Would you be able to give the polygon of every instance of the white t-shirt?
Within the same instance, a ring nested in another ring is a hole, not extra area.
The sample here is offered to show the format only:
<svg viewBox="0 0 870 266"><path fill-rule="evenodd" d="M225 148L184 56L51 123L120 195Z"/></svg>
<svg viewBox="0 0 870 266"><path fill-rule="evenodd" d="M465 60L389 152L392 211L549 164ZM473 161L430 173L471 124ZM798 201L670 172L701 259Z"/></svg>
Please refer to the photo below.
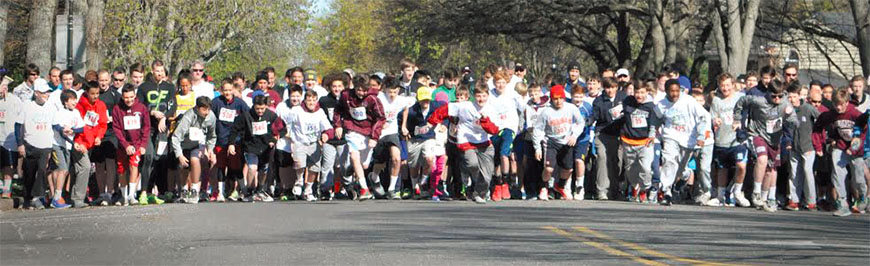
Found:
<svg viewBox="0 0 870 266"><path fill-rule="evenodd" d="M458 117L458 122L456 126L456 131L457 144L462 144L466 143L477 144L488 142L490 136L487 132L486 133L477 121L484 115L485 115L491 118L494 111L494 106L488 104L479 110L475 103L466 101L466 102L449 103L448 108L448 117Z"/></svg>
<svg viewBox="0 0 870 266"><path fill-rule="evenodd" d="M666 98L663 99L656 104L658 112L663 115L662 136L663 139L670 139L676 141L681 147L688 148L694 148L699 137L703 138L703 134L710 125L705 114L706 110L693 98L686 94L681 94L679 98L676 102L672 102Z"/></svg>
<svg viewBox="0 0 870 266"><path fill-rule="evenodd" d="M283 121L288 129L294 126L291 122L292 117L291 112L292 108L287 105L287 101L281 101L276 108L276 113L279 119ZM276 143L276 149L284 151L290 154L291 150L291 146L290 145L291 141L289 137L285 135L279 138Z"/></svg>
<svg viewBox="0 0 870 266"><path fill-rule="evenodd" d="M245 88L242 92L241 97L246 104L247 104L249 108L253 106L253 97L252 97L248 95L252 95L253 91L253 90L249 88Z"/></svg>
<svg viewBox="0 0 870 266"><path fill-rule="evenodd" d="M57 112L54 116L54 120L53 125L58 125L63 128L67 128L68 127L72 129L81 128L85 127L85 123L79 112L75 109L71 110L63 108ZM60 132L54 130L54 138L55 140L54 145L64 147L68 150L72 149L73 143L68 141L63 138ZM73 140L76 134L65 135L69 140Z"/></svg>
<svg viewBox="0 0 870 266"><path fill-rule="evenodd" d="M391 101L387 99L387 95L381 91L377 97L383 107L385 118L385 123L382 130L381 137L382 137L398 133L398 113L409 107L414 104L414 99L409 97L398 95Z"/></svg>
<svg viewBox="0 0 870 266"><path fill-rule="evenodd" d="M38 105L35 101L28 101L25 105L26 112L21 112L17 122L23 125L24 142L38 149L46 149L51 148L54 141L54 135L52 127L57 110L54 106L47 102L42 105Z"/></svg>
<svg viewBox="0 0 870 266"><path fill-rule="evenodd" d="M207 97L211 100L213 100L215 95L215 86L211 83L205 81L201 81L200 83L192 86L192 89L196 98L203 96Z"/></svg>
<svg viewBox="0 0 870 266"><path fill-rule="evenodd" d="M295 144L309 144L317 142L323 132L332 128L332 126L327 118L325 113L319 110L312 113L307 112L300 106L291 108L289 117L290 119L289 127L288 131L290 132L290 141Z"/></svg>
<svg viewBox="0 0 870 266"><path fill-rule="evenodd" d="M516 134L518 130L519 122L519 116L518 114L524 111L526 104L521 103L521 96L514 91L505 89L503 94L498 95L498 94L494 88L489 95L487 106L494 106L495 115L491 116L492 122L498 126L500 130L507 129L511 129Z"/></svg>
<svg viewBox="0 0 870 266"><path fill-rule="evenodd" d="M0 100L0 141L2 141L2 146L8 150L13 151L17 151L17 141L14 134L15 123L17 122L22 109L22 102L18 97L11 93L7 93L5 98Z"/></svg>
<svg viewBox="0 0 870 266"><path fill-rule="evenodd" d="M61 95L64 90L63 89L59 89L50 93L47 103L49 103L54 106L56 110L60 110L65 109L62 102L61 101ZM73 90L76 94L77 96L76 101L77 103L81 96L84 92L84 90Z"/></svg>
<svg viewBox="0 0 870 266"><path fill-rule="evenodd" d="M507 90L510 90L515 91L515 88L516 84L523 82L523 78L521 78L515 75L512 75L511 78L506 87Z"/></svg>

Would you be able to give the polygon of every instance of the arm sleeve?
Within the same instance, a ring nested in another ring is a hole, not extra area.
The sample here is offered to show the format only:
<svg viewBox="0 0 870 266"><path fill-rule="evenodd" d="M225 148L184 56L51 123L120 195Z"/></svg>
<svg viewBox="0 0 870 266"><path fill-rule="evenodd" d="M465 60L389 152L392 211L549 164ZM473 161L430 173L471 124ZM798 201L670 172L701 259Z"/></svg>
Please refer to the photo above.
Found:
<svg viewBox="0 0 870 266"><path fill-rule="evenodd" d="M545 120L547 120L548 113L546 109L540 113L538 117L534 123L533 138L533 146L536 152L538 152L542 150L541 144L544 139L545 135L545 130L546 124Z"/></svg>
<svg viewBox="0 0 870 266"><path fill-rule="evenodd" d="M373 118L375 122L372 128L372 139L378 140L380 136L382 129L386 122L383 107L379 101L375 99L372 111Z"/></svg>
<svg viewBox="0 0 870 266"><path fill-rule="evenodd" d="M209 151L213 151L215 147L217 139L216 132L217 119L213 113L210 113L211 118L213 118L213 119L209 121L212 121L208 127L208 132L206 136L207 141L206 142L206 146Z"/></svg>
<svg viewBox="0 0 870 266"><path fill-rule="evenodd" d="M278 137L282 137L286 135L288 131L286 126L285 125L284 121L276 116L274 121L272 122L271 127L272 132L276 132ZM269 142L271 143L275 143L277 141L273 138L271 138Z"/></svg>
<svg viewBox="0 0 870 266"><path fill-rule="evenodd" d="M733 117L734 123L741 123L743 119L743 113L744 109L747 109L747 107L749 100L752 96L748 95L745 95L739 99L735 105L733 112Z"/></svg>
<svg viewBox="0 0 870 266"><path fill-rule="evenodd" d="M235 145L240 135L244 132L245 122L244 124L245 117L245 113L242 113L236 117L231 127L228 141L228 145Z"/></svg>
<svg viewBox="0 0 870 266"><path fill-rule="evenodd" d="M329 140L330 139L334 138L334 129L327 118L325 113L321 112L317 114L320 114L321 119L320 125L322 130L323 130L322 134L327 134Z"/></svg>
<svg viewBox="0 0 870 266"><path fill-rule="evenodd" d="M23 145L24 143L23 134L23 126L21 123L17 123L17 121L14 126L14 132L15 136L18 146Z"/></svg>
<svg viewBox="0 0 870 266"><path fill-rule="evenodd" d="M151 123L150 114L144 114L140 119L144 120L142 121L143 125L141 129L142 133L140 136L140 138L136 144L137 148L144 148L147 144L150 138L151 130Z"/></svg>
<svg viewBox="0 0 870 266"><path fill-rule="evenodd" d="M577 140L582 133L583 133L585 126L585 122L584 118L580 113L579 109L576 109L572 114L573 117L572 122L572 130L571 139Z"/></svg>
<svg viewBox="0 0 870 266"><path fill-rule="evenodd" d="M186 139L187 134L190 126L191 120L191 116L186 113L182 115L180 120L178 123L171 139L171 147L173 148L176 158L182 156L182 149L181 142Z"/></svg>
<svg viewBox="0 0 870 266"><path fill-rule="evenodd" d="M427 120L427 122L431 125L437 125L444 121L448 116L448 105L450 104L446 104L439 107L431 114Z"/></svg>
<svg viewBox="0 0 870 266"><path fill-rule="evenodd" d="M112 116L114 121L117 121L112 124L112 130L114 131L115 135L118 140L119 147L118 148L122 149L126 149L130 144L127 139L126 134L124 134L123 112L119 110L113 110Z"/></svg>
<svg viewBox="0 0 870 266"><path fill-rule="evenodd" d="M333 128L340 128L344 125L342 125L343 121L343 114L347 112L347 107L345 104L344 98L343 94L339 98L339 100L335 107L333 111L333 115L332 120L333 124Z"/></svg>
<svg viewBox="0 0 870 266"><path fill-rule="evenodd" d="M491 120L487 117L479 119L480 123L480 124L484 131L491 135L495 135L499 132L499 128L493 122L492 124Z"/></svg>

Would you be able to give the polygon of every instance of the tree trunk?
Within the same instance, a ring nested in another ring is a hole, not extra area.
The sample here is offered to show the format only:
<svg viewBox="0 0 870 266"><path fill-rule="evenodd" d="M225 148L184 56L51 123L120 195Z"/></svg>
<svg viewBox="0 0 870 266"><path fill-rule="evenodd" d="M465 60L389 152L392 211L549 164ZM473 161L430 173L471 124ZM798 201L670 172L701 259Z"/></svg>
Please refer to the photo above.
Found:
<svg viewBox="0 0 870 266"><path fill-rule="evenodd" d="M716 3L716 7L713 12L714 20L714 35L715 35L721 62L719 63L724 71L734 74L740 74L745 72L755 28L755 23L758 16L759 0L748 0L742 1L730 0L723 4L720 1ZM745 3L745 9L741 8Z"/></svg>
<svg viewBox="0 0 870 266"><path fill-rule="evenodd" d="M651 69L655 71L660 70L664 62L667 44L662 23L664 10L662 1L658 0L649 0L650 12L650 25L651 29L648 37L651 38L652 47L650 56L651 58Z"/></svg>
<svg viewBox="0 0 870 266"><path fill-rule="evenodd" d="M4 65L5 61L5 45L7 28L8 6L8 1L0 1L0 65Z"/></svg>
<svg viewBox="0 0 870 266"><path fill-rule="evenodd" d="M866 77L870 77L870 3L866 0L850 0L852 12L855 22L857 33L857 45L859 52L860 61L862 66L863 74Z"/></svg>
<svg viewBox="0 0 870 266"><path fill-rule="evenodd" d="M88 0L88 6L87 15L85 19L87 54L86 52L87 61L86 68L92 70L97 70L101 68L102 64L102 47L101 43L104 17L104 8L105 4L104 0Z"/></svg>
<svg viewBox="0 0 870 266"><path fill-rule="evenodd" d="M29 28L27 35L27 50L26 61L37 65L40 69L42 73L47 73L52 65L51 53L54 47L53 42L54 31L53 31L55 10L57 6L57 0L34 0L33 4L33 8L30 15Z"/></svg>

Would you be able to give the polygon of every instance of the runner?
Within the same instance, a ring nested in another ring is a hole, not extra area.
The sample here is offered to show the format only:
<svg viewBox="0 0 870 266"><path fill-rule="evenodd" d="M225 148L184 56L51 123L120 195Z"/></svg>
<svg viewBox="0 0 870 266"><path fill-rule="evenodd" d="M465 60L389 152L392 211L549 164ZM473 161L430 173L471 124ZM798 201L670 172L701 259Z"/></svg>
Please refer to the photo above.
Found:
<svg viewBox="0 0 870 266"><path fill-rule="evenodd" d="M24 104L15 94L9 93L8 86L13 80L4 75L0 81L0 141L2 141L2 145L0 145L0 170L3 176L2 194L2 198L11 198L11 185L13 175L17 172L19 155L18 148L18 142L16 136L15 126L17 122Z"/></svg>
<svg viewBox="0 0 870 266"><path fill-rule="evenodd" d="M652 98L647 93L655 88L647 86L639 86L632 97L626 97L623 103L623 125L620 132L621 148L621 155L624 161L623 170L627 179L630 190L631 199L645 204L652 183L652 163L654 156L653 140L656 136L656 132L661 125L661 119Z"/></svg>
<svg viewBox="0 0 870 266"><path fill-rule="evenodd" d="M292 148L292 156L297 180L304 179L305 185L303 194L306 201L314 201L317 199L314 195L312 187L314 183L321 171L321 159L322 150L321 146L328 140L332 138L334 133L332 126L327 118L325 113L320 111L318 103L318 93L314 90L310 90L306 92L304 104L300 106L298 105L291 108L289 116L289 124L290 140ZM291 97L294 97L299 92L293 91Z"/></svg>
<svg viewBox="0 0 870 266"><path fill-rule="evenodd" d="M78 208L85 207L84 201L88 187L88 183L91 172L91 160L88 151L97 147L102 141L107 130L108 112L104 103L99 99L102 89L98 86L91 86L86 90L86 94L78 102L76 106L76 114L83 118L83 132L76 134L74 148L72 151L72 160L75 179L75 187L71 194L71 198L74 206ZM101 72L98 76L102 78L108 77L108 72ZM104 198L105 206L108 205L108 198Z"/></svg>
<svg viewBox="0 0 870 266"><path fill-rule="evenodd" d="M565 103L566 94L561 84L551 87L550 94L552 101L551 106L544 107L535 121L533 144L535 151L535 157L537 161L545 160L542 178L543 183L547 184L554 170L558 169L557 175L559 178L554 187L563 200L572 200L573 196L570 185L566 187L566 183L571 178L571 174L574 167L574 147L585 126L585 121L578 108L574 105ZM547 186L542 186L538 195L539 200L549 200Z"/></svg>
<svg viewBox="0 0 870 266"><path fill-rule="evenodd" d="M216 165L216 159L213 152L215 147L216 139L216 117L211 111L211 101L206 95L196 98L195 106L192 109L185 111L178 120L172 139L172 146L174 154L178 161L179 166L182 170L180 176L184 178L184 187L190 187L189 193L180 195L184 200L185 203L190 203L194 204L198 203L200 198L199 193L201 186L200 180L202 168ZM208 167L207 171L211 171L211 167Z"/></svg>
<svg viewBox="0 0 870 266"><path fill-rule="evenodd" d="M705 133L709 122L704 115L705 109L693 99L682 93L679 82L673 78L666 82L666 97L657 103L658 112L663 115L662 130L663 147L662 151L661 190L663 194L661 204L670 206L673 202L672 186L677 178L683 178L685 169L694 150L704 146Z"/></svg>
<svg viewBox="0 0 870 266"><path fill-rule="evenodd" d="M747 149L743 142L747 139L744 131L734 131L732 125L741 121L734 121L734 109L737 103L745 94L740 91L735 91L733 84L733 77L727 73L723 73L718 78L718 92L714 94L711 108L713 129L715 134L715 141L713 161L716 167L715 173L717 188L716 199L719 203L724 204L731 202L741 207L749 207L750 203L743 193L743 185L748 159ZM729 194L731 195L730 202L726 195L726 190L729 186L728 172L733 168L734 176L731 182Z"/></svg>
<svg viewBox="0 0 870 266"><path fill-rule="evenodd" d="M259 199L265 198L265 176L270 169L270 165L275 144L279 137L287 134L283 123L272 110L268 110L269 100L265 95L259 95L254 98L254 108L236 118L228 140L228 155L244 154L245 159L248 169L245 182L239 182L239 188L243 195L242 202L253 202L255 193Z"/></svg>
<svg viewBox="0 0 870 266"><path fill-rule="evenodd" d="M234 95L237 91L231 79L224 79L221 83L221 96L212 100L212 112L217 115L216 127L215 130L217 139L214 151L216 162L211 175L218 180L217 187L212 189L218 193L216 199L217 203L226 201L226 191L227 177L230 177L229 184L232 185L235 181L243 178L242 167L242 159L241 154L229 155L228 150L229 139L235 119L245 113L249 112L249 108L244 101ZM238 200L238 192L231 186L232 193L228 197L234 200Z"/></svg>
<svg viewBox="0 0 870 266"><path fill-rule="evenodd" d="M119 176L121 195L120 201L123 206L127 206L133 202L135 196L137 184L139 180L139 164L146 151L146 147L150 138L151 128L151 122L148 109L136 99L135 93L133 87L125 86L122 92L122 102L114 107L112 112L113 120L119 123L113 123L113 129L118 139L120 149L117 150L116 158L117 162L117 169Z"/></svg>
<svg viewBox="0 0 870 266"><path fill-rule="evenodd" d="M336 137L341 139L347 129L347 143L353 172L360 186L359 195L354 197L360 200L372 199L373 195L369 191L364 174L364 169L368 167L372 157L371 153L381 135L385 123L384 110L378 98L378 90L369 88L367 78L359 77L353 79L354 89L343 91L334 113L333 122ZM351 188L345 188L349 191L356 191Z"/></svg>

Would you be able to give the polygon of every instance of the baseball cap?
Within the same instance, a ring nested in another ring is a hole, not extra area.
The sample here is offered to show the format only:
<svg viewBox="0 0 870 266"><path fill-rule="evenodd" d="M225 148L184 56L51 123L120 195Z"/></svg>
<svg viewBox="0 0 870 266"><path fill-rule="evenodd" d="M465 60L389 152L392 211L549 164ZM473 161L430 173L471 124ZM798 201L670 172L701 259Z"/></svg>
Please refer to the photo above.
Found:
<svg viewBox="0 0 870 266"><path fill-rule="evenodd" d="M355 73L352 69L348 68L346 69L344 69L343 72L347 74L351 77L355 77Z"/></svg>
<svg viewBox="0 0 870 266"><path fill-rule="evenodd" d="M577 70L581 70L580 65L579 63L575 62L571 62L568 67L568 71L576 69Z"/></svg>
<svg viewBox="0 0 870 266"><path fill-rule="evenodd" d="M623 75L628 76L630 76L630 72L626 69L625 68L621 68L617 70L616 75L618 77Z"/></svg>
<svg viewBox="0 0 870 266"><path fill-rule="evenodd" d="M429 87L425 86L422 86L418 88L416 97L418 102L419 101L431 101L432 99L433 90Z"/></svg>
<svg viewBox="0 0 870 266"><path fill-rule="evenodd" d="M563 86L558 84L550 88L550 97L553 98L562 98L562 99L566 98L566 96L565 91Z"/></svg>
<svg viewBox="0 0 870 266"><path fill-rule="evenodd" d="M462 72L467 73L468 73L472 72L470 66L466 66L462 68Z"/></svg>
<svg viewBox="0 0 870 266"><path fill-rule="evenodd" d="M45 79L41 78L36 79L33 84L34 90L34 91L44 93L49 92L52 90L48 83Z"/></svg>
<svg viewBox="0 0 870 266"><path fill-rule="evenodd" d="M317 71L313 69L309 69L305 71L304 72L304 79L305 81L312 80L316 80L317 78Z"/></svg>
<svg viewBox="0 0 870 266"><path fill-rule="evenodd" d="M461 82L461 83L467 85L471 85L475 83L476 81L476 79L472 76L474 75L469 74L464 76Z"/></svg>

